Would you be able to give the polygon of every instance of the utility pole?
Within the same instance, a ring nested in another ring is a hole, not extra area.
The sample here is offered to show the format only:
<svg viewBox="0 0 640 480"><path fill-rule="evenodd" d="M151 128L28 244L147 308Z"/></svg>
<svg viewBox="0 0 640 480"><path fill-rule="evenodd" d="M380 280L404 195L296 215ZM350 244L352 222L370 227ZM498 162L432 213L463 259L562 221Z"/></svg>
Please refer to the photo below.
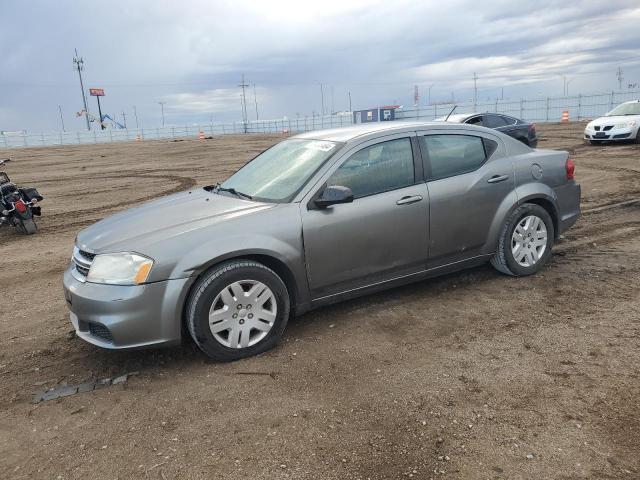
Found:
<svg viewBox="0 0 640 480"><path fill-rule="evenodd" d="M428 88L428 104L431 105L431 92L432 86L433 88L435 84L431 84Z"/></svg>
<svg viewBox="0 0 640 480"><path fill-rule="evenodd" d="M477 78L478 78L475 72L474 73L473 79L474 81L474 109L476 108L477 102Z"/></svg>
<svg viewBox="0 0 640 480"><path fill-rule="evenodd" d="M77 48L75 50L75 56L73 59L74 68L77 69L79 77L84 108L85 112L85 116L87 128L87 130L91 130L90 126L89 113L88 111L86 97L84 89L82 75L81 73L84 68L84 63L83 58L78 56Z"/></svg>
<svg viewBox="0 0 640 480"><path fill-rule="evenodd" d="M135 104L133 107L134 115L136 123L136 129L140 129L139 128L138 118L137 111Z"/></svg>
<svg viewBox="0 0 640 480"><path fill-rule="evenodd" d="M335 110L334 109L334 90L332 85L330 90L331 94L331 115L333 115Z"/></svg>
<svg viewBox="0 0 640 480"><path fill-rule="evenodd" d="M167 102L157 102L160 104L161 107L162 123L163 128L165 125L164 108L164 104Z"/></svg>
<svg viewBox="0 0 640 480"><path fill-rule="evenodd" d="M247 124L248 120L246 102L246 94L245 89L250 86L249 85L245 83L245 78L243 73L241 82L238 86L242 88L242 109L244 129L244 132L247 133Z"/></svg>
<svg viewBox="0 0 640 480"><path fill-rule="evenodd" d="M419 103L419 89L418 85L414 85L414 107L418 107Z"/></svg>
<svg viewBox="0 0 640 480"><path fill-rule="evenodd" d="M617 77L619 85L619 90L623 90L622 89L623 73L621 67L622 66L619 66L617 72Z"/></svg>
<svg viewBox="0 0 640 480"><path fill-rule="evenodd" d="M259 120L258 105L256 91L256 86L254 82L253 86L254 98L256 117L256 121L258 121Z"/></svg>
<svg viewBox="0 0 640 480"><path fill-rule="evenodd" d="M321 98L321 114L323 117L325 112L324 103L323 85L323 83L320 84Z"/></svg>
<svg viewBox="0 0 640 480"><path fill-rule="evenodd" d="M351 92L348 92L349 104L349 111L352 112L352 107Z"/></svg>
<svg viewBox="0 0 640 480"><path fill-rule="evenodd" d="M60 116L62 127L63 132L67 131L65 129L65 128L63 116L61 107L62 106L58 105Z"/></svg>
<svg viewBox="0 0 640 480"><path fill-rule="evenodd" d="M126 115L124 111L122 112L123 122L124 128L127 129L126 119Z"/></svg>

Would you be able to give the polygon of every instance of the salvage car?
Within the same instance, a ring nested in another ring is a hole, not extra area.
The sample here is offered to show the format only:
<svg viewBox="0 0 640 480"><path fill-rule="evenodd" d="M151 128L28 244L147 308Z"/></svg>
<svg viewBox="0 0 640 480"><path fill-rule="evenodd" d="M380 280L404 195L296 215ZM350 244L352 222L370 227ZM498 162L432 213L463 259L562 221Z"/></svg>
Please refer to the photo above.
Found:
<svg viewBox="0 0 640 480"><path fill-rule="evenodd" d="M584 139L588 141L593 145L601 144L603 142L634 140L636 143L640 143L640 100L635 100L620 104L604 116L591 121L587 125L584 132Z"/></svg>
<svg viewBox="0 0 640 480"><path fill-rule="evenodd" d="M510 136L532 148L536 148L538 141L535 124L508 115L496 113L471 113L467 114L452 114L447 117L443 117L439 120L487 127L501 132Z"/></svg>
<svg viewBox="0 0 640 480"><path fill-rule="evenodd" d="M565 151L535 150L495 130L470 125L439 122L399 123L370 124L306 133L285 139L252 159L223 183L169 195L104 219L78 233L70 264L64 275L64 290L77 336L100 347L116 349L176 344L185 333L211 358L226 362L260 353L277 344L290 317L330 303L489 262L504 275L521 276L537 273L549 260L554 241L577 220L580 213L580 187L574 178L574 163Z"/></svg>

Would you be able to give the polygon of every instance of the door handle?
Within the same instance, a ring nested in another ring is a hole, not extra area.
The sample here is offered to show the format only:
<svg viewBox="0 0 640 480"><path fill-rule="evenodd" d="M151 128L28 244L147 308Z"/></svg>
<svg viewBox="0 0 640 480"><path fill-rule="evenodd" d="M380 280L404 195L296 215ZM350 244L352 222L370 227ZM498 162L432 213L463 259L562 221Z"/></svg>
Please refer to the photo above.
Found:
<svg viewBox="0 0 640 480"><path fill-rule="evenodd" d="M509 179L509 176L507 175L495 175L486 181L489 183L498 183Z"/></svg>
<svg viewBox="0 0 640 480"><path fill-rule="evenodd" d="M415 203L420 201L423 200L423 197L419 195L414 195L416 196L407 196L403 197L396 202L397 205L405 205Z"/></svg>

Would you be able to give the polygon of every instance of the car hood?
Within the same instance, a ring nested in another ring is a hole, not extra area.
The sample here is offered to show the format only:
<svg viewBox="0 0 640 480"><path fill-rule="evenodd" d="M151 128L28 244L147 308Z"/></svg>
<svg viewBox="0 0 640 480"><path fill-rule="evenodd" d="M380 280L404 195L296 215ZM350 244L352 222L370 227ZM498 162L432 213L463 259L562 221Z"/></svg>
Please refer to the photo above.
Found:
<svg viewBox="0 0 640 480"><path fill-rule="evenodd" d="M619 123L623 123L633 121L640 122L640 115L623 115L621 116L608 116L600 117L590 122L589 121L589 125L596 126L602 126L613 125Z"/></svg>
<svg viewBox="0 0 640 480"><path fill-rule="evenodd" d="M199 189L171 195L146 203L106 218L81 231L78 235L76 244L80 249L95 253L104 253L120 251L137 251L143 253L139 248L142 244L149 244L196 229L210 226L232 218L242 216L266 209L273 208L275 204L262 203L211 192L204 189Z"/></svg>

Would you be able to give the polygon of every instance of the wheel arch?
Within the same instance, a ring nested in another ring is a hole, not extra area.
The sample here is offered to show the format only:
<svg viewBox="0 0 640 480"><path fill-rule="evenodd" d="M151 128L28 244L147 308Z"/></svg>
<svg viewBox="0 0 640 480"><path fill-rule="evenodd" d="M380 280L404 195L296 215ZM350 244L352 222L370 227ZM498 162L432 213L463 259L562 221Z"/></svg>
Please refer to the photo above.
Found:
<svg viewBox="0 0 640 480"><path fill-rule="evenodd" d="M553 223L554 231L554 238L557 240L559 236L559 218L557 208L554 202L553 202L548 198L541 196L537 197L532 197L525 200L521 203L528 203L535 204L545 209L552 219Z"/></svg>
<svg viewBox="0 0 640 480"><path fill-rule="evenodd" d="M183 338L190 338L186 324L187 317L186 313L192 292L199 279L213 269L224 263L239 260L248 260L263 264L268 268L274 271L283 281L290 297L290 307L293 314L301 312L300 300L304 293L300 291L296 277L293 271L283 258L273 252L260 250L245 250L233 252L219 256L201 265L196 274L186 287L185 292L182 296L183 300L181 319L180 319L182 334Z"/></svg>

